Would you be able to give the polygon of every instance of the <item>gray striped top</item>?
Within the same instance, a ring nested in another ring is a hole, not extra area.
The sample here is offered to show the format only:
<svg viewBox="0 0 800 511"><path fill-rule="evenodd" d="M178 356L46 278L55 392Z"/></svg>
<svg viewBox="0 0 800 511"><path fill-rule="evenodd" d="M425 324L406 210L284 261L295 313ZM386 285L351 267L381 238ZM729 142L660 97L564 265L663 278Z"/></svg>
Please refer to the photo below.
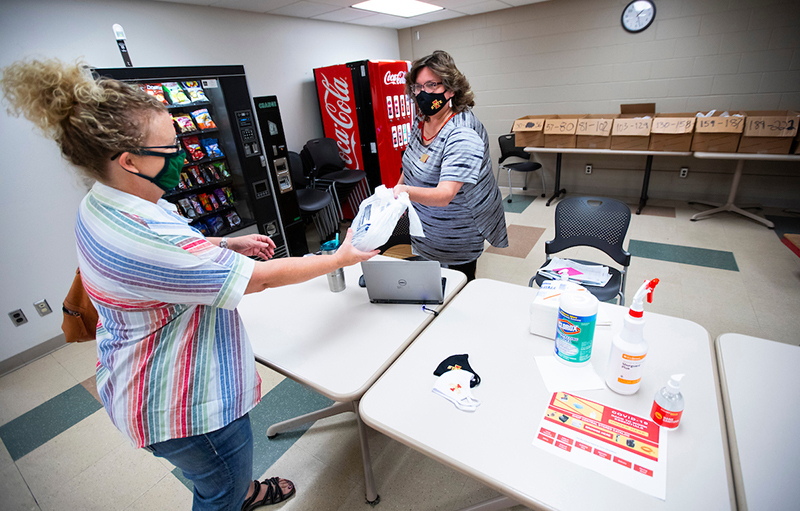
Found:
<svg viewBox="0 0 800 511"><path fill-rule="evenodd" d="M451 202L446 207L436 207L414 204L423 226L425 237L412 237L412 247L415 254L446 264L465 264L475 260L482 254L485 238L495 247L508 247L508 242L502 198L494 177L490 158L488 136L483 125L469 109L456 115L446 123L434 140L427 146L423 146L419 123L420 117L413 123L409 144L403 156L403 169L404 183L409 186L424 187L436 187L440 181L456 181L464 184Z"/></svg>

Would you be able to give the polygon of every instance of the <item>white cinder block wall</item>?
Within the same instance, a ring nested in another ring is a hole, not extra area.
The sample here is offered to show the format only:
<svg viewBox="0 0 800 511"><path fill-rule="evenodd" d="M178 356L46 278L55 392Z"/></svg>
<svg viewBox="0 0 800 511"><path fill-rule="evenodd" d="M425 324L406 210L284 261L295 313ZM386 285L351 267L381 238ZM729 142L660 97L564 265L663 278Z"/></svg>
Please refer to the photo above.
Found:
<svg viewBox="0 0 800 511"><path fill-rule="evenodd" d="M499 154L496 137L509 131L514 119L531 114L618 113L620 103L656 102L657 112L687 112L734 109L739 110L800 109L800 5L799 1L739 0L655 0L657 12L655 23L642 33L630 34L621 27L620 16L629 0L555 0L434 23L399 31L401 57L413 60L440 48L451 53L476 92L476 113L489 131L495 168ZM736 162L672 157L654 157L649 197L680 200L703 199L725 202ZM598 194L634 198L640 196L645 158L563 155L561 184L571 193ZM783 207L800 207L800 165L788 163L751 163L746 164L739 194L740 201ZM547 173L548 197L553 193L555 155L539 155ZM690 167L689 178L682 179L677 176L682 165ZM586 176L583 167L588 163L595 165L593 175ZM530 189L541 186L537 176L530 176ZM524 176L515 172L512 182L519 187ZM507 186L507 175L499 177L501 187Z"/></svg>

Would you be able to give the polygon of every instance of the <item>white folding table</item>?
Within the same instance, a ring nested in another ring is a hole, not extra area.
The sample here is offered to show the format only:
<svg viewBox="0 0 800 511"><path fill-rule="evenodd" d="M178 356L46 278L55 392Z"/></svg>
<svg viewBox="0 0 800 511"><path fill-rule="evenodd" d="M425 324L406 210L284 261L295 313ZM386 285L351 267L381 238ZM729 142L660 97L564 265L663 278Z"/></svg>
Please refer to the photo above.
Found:
<svg viewBox="0 0 800 511"><path fill-rule="evenodd" d="M800 383L800 347L733 333L718 336L716 344L737 500L739 510L766 509L773 511L796 510L800 505Z"/></svg>
<svg viewBox="0 0 800 511"><path fill-rule="evenodd" d="M646 509L650 510L735 509L735 504L725 429L712 345L706 330L692 321L646 312L645 334L650 346L640 391L632 396L620 396L608 389L572 392L585 398L648 418L656 390L664 386L672 374L685 373L681 387L687 403L679 429L668 432L666 501L663 501L552 454L532 444L551 395L540 376L534 357L553 353L553 341L529 334L529 306L539 290L480 278L468 284L363 397L359 407L364 423L440 462L478 480L505 496L468 508L472 510L500 509L518 503L535 509L592 510ZM451 403L431 392L436 378L432 372L442 360L453 354L468 354L470 364L482 379L472 394L483 402L475 413L460 412ZM625 308L601 302L601 314L612 320L612 327L597 327L591 362L598 374L604 377L613 333L621 329Z"/></svg>
<svg viewBox="0 0 800 511"><path fill-rule="evenodd" d="M245 325L257 360L281 374L307 386L336 402L331 407L273 425L266 432L271 437L300 425L340 413L356 412L365 476L367 500L375 503L379 498L375 488L365 429L359 417L357 403L364 393L435 317L417 305L373 304L369 302L366 289L359 287L360 264L345 268L346 289L338 293L331 292L325 275L300 284L287 286L245 296L237 308ZM442 275L446 278L445 305L427 307L440 311L465 284L466 278L462 272L442 268Z"/></svg>
<svg viewBox="0 0 800 511"><path fill-rule="evenodd" d="M711 203L703 201L690 201L689 204L703 204L712 206L715 208L698 213L691 217L691 221L695 221L718 213L727 211L736 213L761 223L771 229L775 227L773 222L748 212L734 204L743 170L745 161L750 160L773 161L791 161L800 162L800 156L796 155L764 154L734 153L695 152L694 157L702 159L718 159L737 160L737 164L726 204Z"/></svg>

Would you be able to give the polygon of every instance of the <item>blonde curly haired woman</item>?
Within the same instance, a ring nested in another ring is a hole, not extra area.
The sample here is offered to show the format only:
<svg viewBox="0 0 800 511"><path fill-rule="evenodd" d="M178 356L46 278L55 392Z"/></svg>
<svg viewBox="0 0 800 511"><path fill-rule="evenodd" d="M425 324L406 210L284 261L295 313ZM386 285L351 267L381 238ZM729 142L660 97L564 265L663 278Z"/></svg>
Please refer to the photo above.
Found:
<svg viewBox="0 0 800 511"><path fill-rule="evenodd" d="M194 484L193 510L248 510L286 500L296 493L291 481L274 477L260 482L252 480L253 438L248 413L260 400L260 383L251 347L236 307L244 294L303 281L370 258L378 252L360 252L350 245L351 231L335 255L256 262L248 256L272 257L275 245L267 236L253 235L231 238L223 249L218 238L206 238L189 224L162 195L177 185L184 160L171 118L164 105L137 88L112 79L93 79L85 65L35 60L17 62L3 69L2 90L11 115L24 115L58 144L64 157L96 183L80 204L75 229L82 280L99 316L97 331L98 354L97 383L102 402L114 425L138 448L144 448L176 465Z"/></svg>

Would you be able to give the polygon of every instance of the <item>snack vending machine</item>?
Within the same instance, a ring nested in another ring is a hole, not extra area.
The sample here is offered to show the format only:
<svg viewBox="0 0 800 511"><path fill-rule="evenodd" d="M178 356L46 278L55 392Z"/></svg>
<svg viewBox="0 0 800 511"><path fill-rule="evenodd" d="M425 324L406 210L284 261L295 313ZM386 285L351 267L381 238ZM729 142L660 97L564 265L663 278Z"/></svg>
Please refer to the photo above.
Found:
<svg viewBox="0 0 800 511"><path fill-rule="evenodd" d="M360 61L314 69L315 79L323 122L325 137L336 140L342 157L348 168L365 170L370 188L383 184L390 188L394 186L402 173L402 154L409 141L415 106L405 90L405 76L411 65L408 61L365 61Z"/></svg>
<svg viewBox="0 0 800 511"><path fill-rule="evenodd" d="M162 197L178 206L178 212L190 220L190 224L208 236L222 237L253 225L263 234L270 236L276 244L275 257L285 257L289 254L274 192L260 141L243 66L209 66L199 67L126 68L94 69L95 74L134 84L164 103L173 119L178 139L187 155L179 186Z"/></svg>

